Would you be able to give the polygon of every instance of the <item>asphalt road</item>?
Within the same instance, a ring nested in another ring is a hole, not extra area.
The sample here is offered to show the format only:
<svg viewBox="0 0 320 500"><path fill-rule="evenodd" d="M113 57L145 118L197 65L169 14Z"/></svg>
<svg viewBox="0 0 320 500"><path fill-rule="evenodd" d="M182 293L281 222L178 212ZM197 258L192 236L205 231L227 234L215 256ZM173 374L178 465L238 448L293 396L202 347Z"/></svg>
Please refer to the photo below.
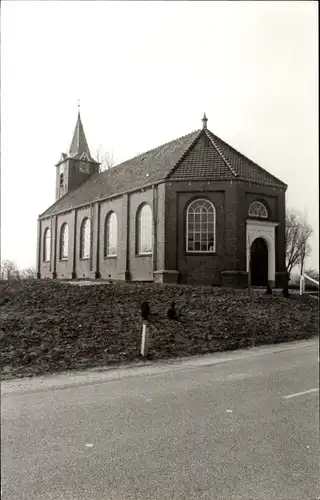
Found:
<svg viewBox="0 0 320 500"><path fill-rule="evenodd" d="M172 363L159 363L136 368L41 378L31 381L3 382L1 415L2 427L2 500L9 500L149 500L184 499L317 500L320 494L319 445L319 345L317 339L226 354L211 355Z"/></svg>

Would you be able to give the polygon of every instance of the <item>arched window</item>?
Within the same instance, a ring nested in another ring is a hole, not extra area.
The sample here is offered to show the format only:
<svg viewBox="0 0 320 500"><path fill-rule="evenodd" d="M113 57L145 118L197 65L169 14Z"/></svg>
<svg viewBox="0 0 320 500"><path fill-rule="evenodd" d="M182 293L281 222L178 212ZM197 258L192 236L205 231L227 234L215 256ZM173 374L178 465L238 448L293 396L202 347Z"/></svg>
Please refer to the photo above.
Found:
<svg viewBox="0 0 320 500"><path fill-rule="evenodd" d="M90 257L90 249L91 239L90 230L91 230L90 226L90 222L89 218L84 218L81 224L80 233L80 258L82 259L86 259Z"/></svg>
<svg viewBox="0 0 320 500"><path fill-rule="evenodd" d="M215 207L210 201L203 199L197 199L190 204L187 210L187 214L186 227L187 231L186 238L186 246L187 252L199 252L204 253L215 252L216 243L215 232Z"/></svg>
<svg viewBox="0 0 320 500"><path fill-rule="evenodd" d="M250 206L248 211L248 215L252 217L263 218L267 218L268 216L267 208L266 208L264 204L259 201L254 201Z"/></svg>
<svg viewBox="0 0 320 500"><path fill-rule="evenodd" d="M46 228L44 233L43 248L43 261L48 262L50 261L51 257L51 232L49 228Z"/></svg>
<svg viewBox="0 0 320 500"><path fill-rule="evenodd" d="M68 259L68 245L69 235L69 231L67 223L63 223L61 227L60 234L60 260L63 260Z"/></svg>
<svg viewBox="0 0 320 500"><path fill-rule="evenodd" d="M104 253L105 257L115 257L117 254L117 218L115 212L110 212L107 216L105 222L105 248Z"/></svg>
<svg viewBox="0 0 320 500"><path fill-rule="evenodd" d="M139 209L137 216L137 250L139 254L152 254L152 211L149 205L145 204Z"/></svg>

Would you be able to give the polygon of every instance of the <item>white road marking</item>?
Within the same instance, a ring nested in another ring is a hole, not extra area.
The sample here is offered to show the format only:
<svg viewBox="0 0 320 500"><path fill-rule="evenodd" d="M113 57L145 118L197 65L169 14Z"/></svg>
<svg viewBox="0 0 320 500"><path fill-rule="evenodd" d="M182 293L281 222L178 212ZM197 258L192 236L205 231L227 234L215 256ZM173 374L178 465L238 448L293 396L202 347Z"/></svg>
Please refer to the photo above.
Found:
<svg viewBox="0 0 320 500"><path fill-rule="evenodd" d="M227 408L226 412L231 413L232 413L232 410L228 409Z"/></svg>
<svg viewBox="0 0 320 500"><path fill-rule="evenodd" d="M317 392L319 391L319 388L315 388L305 391L288 395L283 397L283 399L287 399L310 393Z"/></svg>
<svg viewBox="0 0 320 500"><path fill-rule="evenodd" d="M88 447L93 447L93 444L91 443L86 443L85 446Z"/></svg>

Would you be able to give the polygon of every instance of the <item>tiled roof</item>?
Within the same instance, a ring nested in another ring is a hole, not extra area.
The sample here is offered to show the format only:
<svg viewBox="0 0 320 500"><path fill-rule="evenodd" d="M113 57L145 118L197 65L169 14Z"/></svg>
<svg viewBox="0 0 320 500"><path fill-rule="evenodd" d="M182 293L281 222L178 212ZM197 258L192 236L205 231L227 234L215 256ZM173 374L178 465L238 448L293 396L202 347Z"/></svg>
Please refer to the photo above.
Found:
<svg viewBox="0 0 320 500"><path fill-rule="evenodd" d="M84 183L58 200L39 217L47 217L62 212L70 210L78 206L88 204L92 202L167 179L177 180L202 179L218 180L239 178L264 184L287 188L285 184L237 151L205 128L196 131L137 156L99 174L94 175Z"/></svg>
<svg viewBox="0 0 320 500"><path fill-rule="evenodd" d="M237 151L207 129L205 129L199 137L193 147L169 176L169 178L174 180L193 179L217 180L237 178L257 182L261 184L286 187L284 183L271 174Z"/></svg>
<svg viewBox="0 0 320 500"><path fill-rule="evenodd" d="M229 179L234 178L234 174L230 168L218 152L213 146L212 142L205 132L205 130L198 138L194 145L174 170L168 177L169 178L174 180L193 179L203 179L207 180L222 179Z"/></svg>
<svg viewBox="0 0 320 500"><path fill-rule="evenodd" d="M139 155L99 174L93 176L81 185L58 200L39 217L47 217L63 211L67 211L80 205L86 204L102 198L118 194L153 183L160 181L166 177L179 161L200 134L202 130L197 130L187 135Z"/></svg>
<svg viewBox="0 0 320 500"><path fill-rule="evenodd" d="M234 172L236 176L242 179L251 180L266 185L270 184L286 188L286 184L268 172L248 158L239 152L208 130L206 130L207 135L210 137L214 146L220 153L220 154L225 160Z"/></svg>

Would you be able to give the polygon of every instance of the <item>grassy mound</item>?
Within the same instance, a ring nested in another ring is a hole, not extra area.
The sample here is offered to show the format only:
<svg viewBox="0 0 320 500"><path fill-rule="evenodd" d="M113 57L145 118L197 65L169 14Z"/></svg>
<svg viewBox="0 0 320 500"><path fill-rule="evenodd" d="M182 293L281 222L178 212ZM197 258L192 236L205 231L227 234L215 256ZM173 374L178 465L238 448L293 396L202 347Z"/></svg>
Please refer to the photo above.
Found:
<svg viewBox="0 0 320 500"><path fill-rule="evenodd" d="M77 369L140 359L141 322L140 305L145 300L149 301L153 315L151 329L150 358L164 358L233 349L252 345L252 341L257 345L309 338L318 334L318 302L313 298L296 295L286 299L281 296L270 296L256 292L251 303L244 291L216 289L210 287L132 283L79 286L51 281L35 281L0 282L0 333L2 358L1 362L3 379L41 374L70 369ZM168 320L165 313L173 299L179 309L183 308L184 324Z"/></svg>

